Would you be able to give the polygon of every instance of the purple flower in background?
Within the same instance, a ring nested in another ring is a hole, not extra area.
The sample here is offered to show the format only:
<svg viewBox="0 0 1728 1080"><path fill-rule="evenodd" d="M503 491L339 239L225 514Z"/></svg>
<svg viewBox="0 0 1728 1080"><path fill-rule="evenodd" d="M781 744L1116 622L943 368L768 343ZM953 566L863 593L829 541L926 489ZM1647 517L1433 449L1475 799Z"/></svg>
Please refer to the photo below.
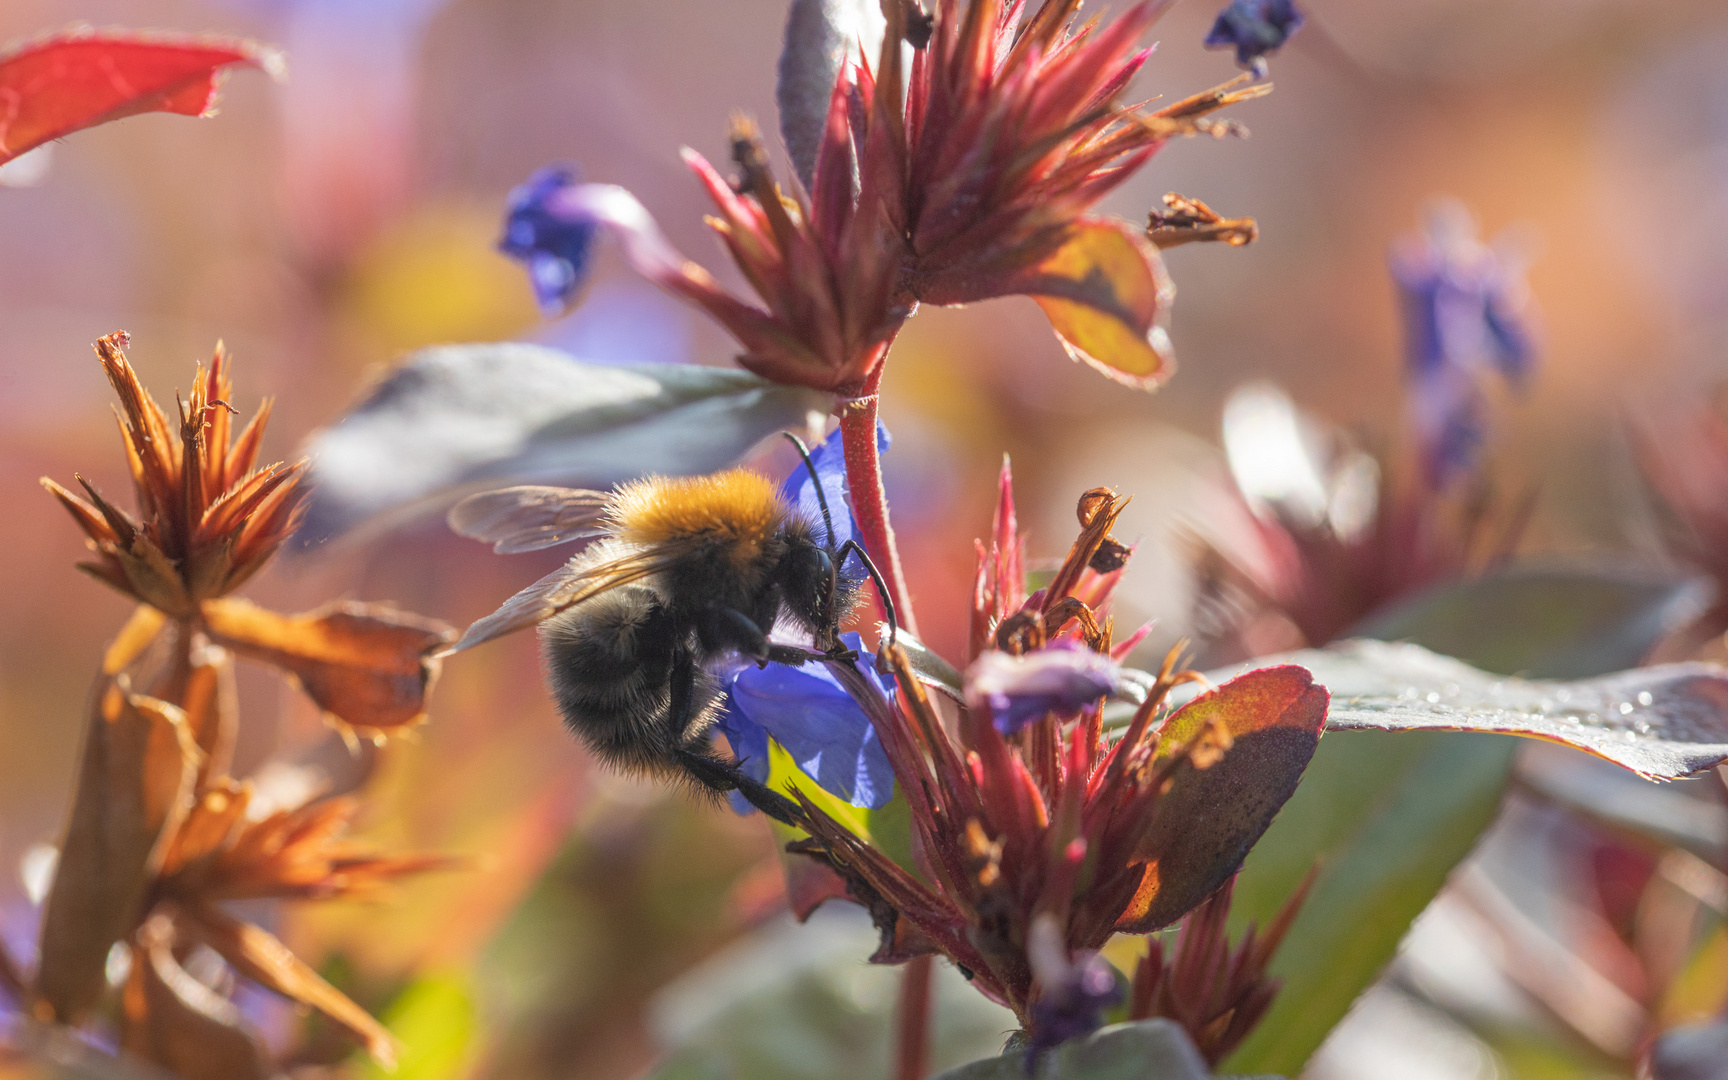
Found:
<svg viewBox="0 0 1728 1080"><path fill-rule="evenodd" d="M1432 207L1425 232L1398 242L1391 253L1391 270L1401 293L1406 329L1409 403L1426 476L1437 489L1472 471L1485 433L1481 380L1487 372L1495 370L1517 389L1523 387L1534 365L1534 336L1529 317L1523 260L1508 250L1491 248L1476 239L1476 226L1467 208L1449 199Z"/></svg>
<svg viewBox="0 0 1728 1080"><path fill-rule="evenodd" d="M994 649L982 652L967 671L965 692L969 707L987 709L998 731L1009 735L1049 713L1071 714L1115 692L1122 684L1122 670L1107 656L1065 640L1018 657Z"/></svg>
<svg viewBox="0 0 1728 1080"><path fill-rule="evenodd" d="M508 198L508 214L498 250L527 264L535 294L543 310L556 315L566 309L584 281L599 223L565 212L553 205L557 196L578 186L576 171L569 166L555 165L537 170L525 183L513 189Z"/></svg>
<svg viewBox="0 0 1728 1080"><path fill-rule="evenodd" d="M1076 950L1071 957L1053 916L1046 914L1035 919L1028 936L1027 956L1040 990L1031 1007L1031 1038L1028 1045L1028 1072L1034 1068L1038 1055L1072 1038L1090 1034L1102 1025L1104 1011L1122 1001L1124 994L1111 964L1093 950Z"/></svg>
<svg viewBox="0 0 1728 1080"><path fill-rule="evenodd" d="M727 693L719 723L745 773L762 782L769 780L769 736L785 748L801 769L829 792L857 807L879 808L890 802L895 776L870 720L824 665L815 663L798 667L777 664L745 668L736 674ZM874 656L865 651L856 632L842 635L844 645L859 652L858 670L892 696L895 679L875 672ZM734 795L733 807L743 814L754 809Z"/></svg>
<svg viewBox="0 0 1728 1080"><path fill-rule="evenodd" d="M1292 0L1233 0L1219 15L1203 43L1208 49L1235 48L1238 63L1244 67L1253 67L1263 64L1263 57L1278 50L1303 24L1304 17Z"/></svg>

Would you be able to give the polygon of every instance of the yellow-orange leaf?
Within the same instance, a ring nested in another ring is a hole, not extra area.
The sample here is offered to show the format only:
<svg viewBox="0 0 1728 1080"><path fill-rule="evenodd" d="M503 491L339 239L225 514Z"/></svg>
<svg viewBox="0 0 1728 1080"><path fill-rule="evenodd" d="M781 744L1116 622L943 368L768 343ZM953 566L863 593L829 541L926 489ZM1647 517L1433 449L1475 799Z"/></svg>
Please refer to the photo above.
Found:
<svg viewBox="0 0 1728 1080"><path fill-rule="evenodd" d="M1070 357L1089 364L1113 379L1138 388L1152 389L1168 379L1175 369L1174 355L1164 323L1175 291L1156 248L1126 223L1084 218L1073 226L1067 242L1030 273L1018 277L1007 291L1030 295L1041 307Z"/></svg>
<svg viewBox="0 0 1728 1080"><path fill-rule="evenodd" d="M380 606L346 602L334 604L306 614L284 616L239 599L227 598L204 604L204 625L213 638L241 655L276 666L294 679L322 710L361 734L387 734L410 728L424 719L426 695L439 667L432 653L455 637L452 627Z"/></svg>

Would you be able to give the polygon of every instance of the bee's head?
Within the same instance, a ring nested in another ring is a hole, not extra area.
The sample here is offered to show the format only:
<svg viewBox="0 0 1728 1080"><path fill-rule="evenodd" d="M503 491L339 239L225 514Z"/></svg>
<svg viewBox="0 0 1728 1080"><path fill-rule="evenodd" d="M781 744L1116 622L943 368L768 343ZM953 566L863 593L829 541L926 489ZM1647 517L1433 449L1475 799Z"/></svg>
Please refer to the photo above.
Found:
<svg viewBox="0 0 1728 1080"><path fill-rule="evenodd" d="M779 582L785 607L802 623L822 636L826 632L832 632L849 612L856 595L856 585L837 574L833 554L818 540L815 530L794 527L788 528L786 553L780 564Z"/></svg>

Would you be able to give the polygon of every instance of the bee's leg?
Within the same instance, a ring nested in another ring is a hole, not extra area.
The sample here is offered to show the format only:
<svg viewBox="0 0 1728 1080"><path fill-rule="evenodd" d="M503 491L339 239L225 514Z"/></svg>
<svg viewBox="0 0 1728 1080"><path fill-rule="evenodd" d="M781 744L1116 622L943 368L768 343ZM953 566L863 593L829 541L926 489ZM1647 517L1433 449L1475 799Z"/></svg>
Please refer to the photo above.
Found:
<svg viewBox="0 0 1728 1080"><path fill-rule="evenodd" d="M758 624L747 615L730 607L719 606L707 610L703 636L706 641L732 649L765 665L770 662L796 666L829 658L829 654L800 647L771 642Z"/></svg>
<svg viewBox="0 0 1728 1080"><path fill-rule="evenodd" d="M715 791L736 790L751 804L769 816L786 825L802 828L805 824L802 808L794 801L744 773L737 765L714 756L711 745L694 744L675 751L680 762L696 781Z"/></svg>
<svg viewBox="0 0 1728 1080"><path fill-rule="evenodd" d="M686 735L696 712L697 682L699 670L689 648L679 648L673 658L667 716L668 733L673 745L672 756L695 781L707 789L718 792L738 791L745 799L771 817L786 824L801 828L802 811L797 803L744 773L735 762L719 758L705 734L686 739Z"/></svg>

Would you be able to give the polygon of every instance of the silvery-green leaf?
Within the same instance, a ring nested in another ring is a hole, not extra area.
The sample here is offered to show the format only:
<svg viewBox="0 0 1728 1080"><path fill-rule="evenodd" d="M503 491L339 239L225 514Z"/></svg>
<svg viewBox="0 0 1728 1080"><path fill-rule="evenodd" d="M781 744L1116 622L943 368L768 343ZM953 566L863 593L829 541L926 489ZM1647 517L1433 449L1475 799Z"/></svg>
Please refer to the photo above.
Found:
<svg viewBox="0 0 1728 1080"><path fill-rule="evenodd" d="M1023 1050L973 1063L941 1074L934 1080L1208 1080L1212 1073L1181 1027L1170 1020L1159 1019L1112 1025L1083 1038L1073 1039L1050 1052L1032 1069L1028 1069Z"/></svg>
<svg viewBox="0 0 1728 1080"><path fill-rule="evenodd" d="M694 475L731 465L763 438L777 431L807 427L811 415L831 408L831 396L808 389L776 385L746 371L677 364L608 366L585 363L555 349L530 344L500 343L431 347L411 355L378 383L360 404L309 440L315 490L299 543L319 543L362 524L387 527L486 487L536 483L601 489L648 474Z"/></svg>
<svg viewBox="0 0 1728 1080"><path fill-rule="evenodd" d="M1673 779L1710 768L1728 758L1728 671L1708 663L1668 664L1582 680L1528 680L1492 675L1413 645L1360 640L1343 642L1321 650L1304 650L1280 661L1305 665L1332 693L1328 729L1463 730L1513 734L1563 743L1614 762L1650 779Z"/></svg>
<svg viewBox="0 0 1728 1080"><path fill-rule="evenodd" d="M865 56L874 64L885 27L878 0L792 0L788 12L783 50L780 58L776 94L782 135L800 180L809 189L835 83L844 63Z"/></svg>
<svg viewBox="0 0 1728 1080"><path fill-rule="evenodd" d="M1321 649L1303 650L1208 673L1210 681L1220 684L1244 670L1289 663L1307 667L1332 694L1327 730L1443 730L1492 732L1538 738L1571 746L1619 764L1649 779L1678 779L1728 760L1728 670L1709 663L1667 664L1583 680L1526 680L1490 674L1414 645L1350 639ZM1170 696L1174 703L1195 696L1194 687L1183 687Z"/></svg>
<svg viewBox="0 0 1728 1080"><path fill-rule="evenodd" d="M648 1028L666 1055L648 1076L655 1080L878 1080L892 1073L893 1019L902 979L900 968L865 964L864 960L877 946L877 934L863 910L853 905L824 904L802 925L784 917L751 932L659 991L648 1009ZM985 999L947 962L937 962L934 975L930 1054L932 1070L939 1070L995 1052L1016 1021L1010 1011Z"/></svg>
<svg viewBox="0 0 1728 1080"><path fill-rule="evenodd" d="M1249 856L1237 882L1230 922L1238 933L1249 920L1265 925L1317 864L1321 872L1271 967L1285 985L1261 1024L1225 1063L1230 1070L1297 1073L1393 954L1409 926L1494 819L1520 747L1518 740L1471 733L1366 729L1335 731L1324 738L1296 793ZM1437 588L1373 619L1359 630L1456 653L1474 667L1563 679L1601 675L1635 665L1686 610L1692 586L1643 574L1588 569L1508 570L1488 578ZM1639 788L1659 790L1616 769L1609 769ZM1579 766L1606 764L1572 753ZM1322 684L1337 671L1316 674Z"/></svg>
<svg viewBox="0 0 1728 1080"><path fill-rule="evenodd" d="M911 670L924 684L940 691L956 701L964 702L964 681L960 671L911 633L903 629L896 635L896 642L905 653Z"/></svg>

